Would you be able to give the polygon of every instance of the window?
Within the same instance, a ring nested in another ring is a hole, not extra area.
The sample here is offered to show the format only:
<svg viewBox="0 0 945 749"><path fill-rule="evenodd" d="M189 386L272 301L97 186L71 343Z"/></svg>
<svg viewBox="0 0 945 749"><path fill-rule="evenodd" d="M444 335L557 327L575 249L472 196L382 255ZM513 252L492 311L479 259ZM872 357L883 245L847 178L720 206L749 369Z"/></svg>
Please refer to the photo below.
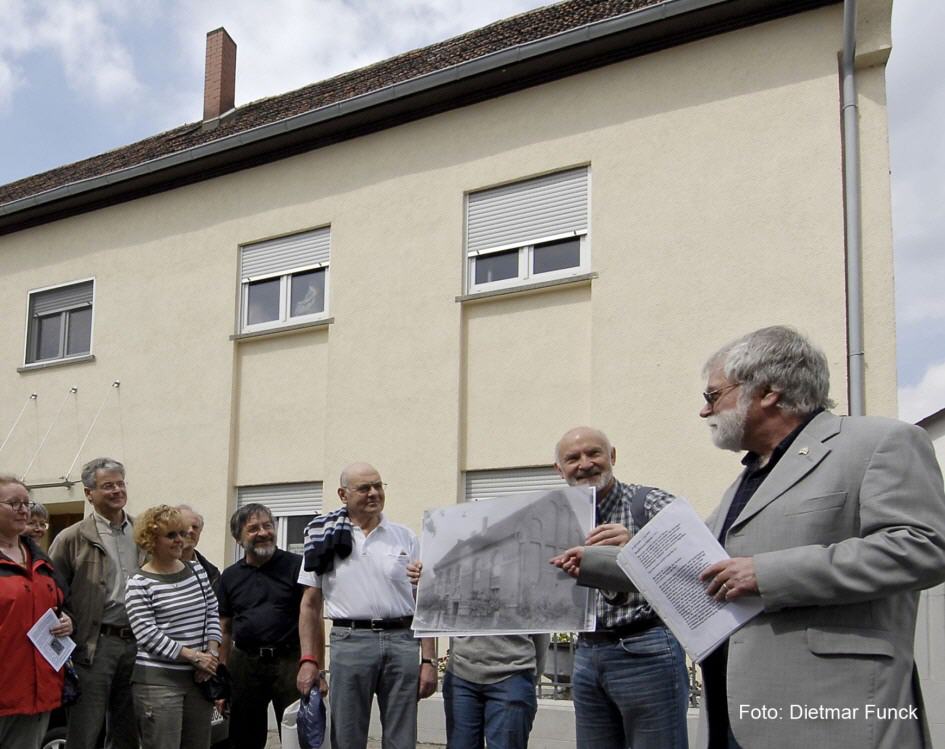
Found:
<svg viewBox="0 0 945 749"><path fill-rule="evenodd" d="M323 491L321 482L306 482L308 483L278 484L237 487L237 508L242 507L250 503L261 503L270 509L276 526L276 538L278 547L301 555L304 547L304 530L309 521L322 511ZM237 547L237 558L242 558L242 550Z"/></svg>
<svg viewBox="0 0 945 749"><path fill-rule="evenodd" d="M467 288L468 293L485 291L581 274L589 271L588 210L588 168L579 168L473 193L467 195L466 220Z"/></svg>
<svg viewBox="0 0 945 749"><path fill-rule="evenodd" d="M324 228L242 246L240 256L241 298L241 331L248 332L313 321L326 317L330 250L330 228Z"/></svg>
<svg viewBox="0 0 945 749"><path fill-rule="evenodd" d="M470 471L465 472L465 501L473 501L524 492L549 490L568 485L558 474L552 466L537 467Z"/></svg>
<svg viewBox="0 0 945 749"><path fill-rule="evenodd" d="M91 340L94 282L90 280L31 292L28 299L28 325L25 363L29 364L66 359L87 355L91 352Z"/></svg>

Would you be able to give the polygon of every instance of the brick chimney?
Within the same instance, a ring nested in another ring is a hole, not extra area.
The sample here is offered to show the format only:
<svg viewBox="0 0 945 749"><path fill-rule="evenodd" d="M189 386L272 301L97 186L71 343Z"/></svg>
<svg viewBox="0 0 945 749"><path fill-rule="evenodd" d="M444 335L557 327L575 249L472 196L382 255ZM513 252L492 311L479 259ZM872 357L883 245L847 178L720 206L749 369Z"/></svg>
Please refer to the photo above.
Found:
<svg viewBox="0 0 945 749"><path fill-rule="evenodd" d="M222 27L207 33L206 53L204 107L203 120L209 120L218 117L234 107L235 97L236 45L224 28Z"/></svg>

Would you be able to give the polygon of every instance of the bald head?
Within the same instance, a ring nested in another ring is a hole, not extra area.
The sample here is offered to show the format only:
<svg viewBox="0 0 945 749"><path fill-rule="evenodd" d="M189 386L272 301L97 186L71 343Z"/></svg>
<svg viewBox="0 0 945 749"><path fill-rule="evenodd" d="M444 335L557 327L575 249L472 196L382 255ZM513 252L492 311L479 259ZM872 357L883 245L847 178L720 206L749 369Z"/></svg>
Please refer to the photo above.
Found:
<svg viewBox="0 0 945 749"><path fill-rule="evenodd" d="M376 526L380 521L385 501L384 485L378 471L369 464L360 462L347 465L341 473L338 494L342 502L346 507L351 521L367 533Z"/></svg>
<svg viewBox="0 0 945 749"><path fill-rule="evenodd" d="M596 428L585 426L578 426L567 431L558 441L555 448L555 463L558 464L562 453L563 446L567 445L579 439L593 439L606 446L606 452L613 450L610 440L604 432Z"/></svg>
<svg viewBox="0 0 945 749"><path fill-rule="evenodd" d="M339 480L339 484L341 488L347 488L353 485L357 485L359 482L351 478L356 475L369 474L374 474L379 477L378 471L371 465L365 462L356 462L348 465L342 470Z"/></svg>
<svg viewBox="0 0 945 749"><path fill-rule="evenodd" d="M614 484L613 467L616 460L616 453L607 436L599 429L584 426L574 428L565 433L557 443L555 453L555 467L561 477L571 486L591 486L596 488L598 501L609 493Z"/></svg>

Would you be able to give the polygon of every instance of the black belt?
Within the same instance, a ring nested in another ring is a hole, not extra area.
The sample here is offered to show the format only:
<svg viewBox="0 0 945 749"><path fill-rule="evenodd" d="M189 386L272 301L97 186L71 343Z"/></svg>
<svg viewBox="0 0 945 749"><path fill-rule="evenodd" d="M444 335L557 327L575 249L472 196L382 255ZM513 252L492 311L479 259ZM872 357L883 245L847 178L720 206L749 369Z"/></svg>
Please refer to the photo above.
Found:
<svg viewBox="0 0 945 749"><path fill-rule="evenodd" d="M627 637L641 633L650 629L656 626L661 626L663 623L659 617L653 617L647 619L639 620L610 629L579 633L579 639L590 643L612 643L617 642Z"/></svg>
<svg viewBox="0 0 945 749"><path fill-rule="evenodd" d="M133 632L130 626L120 626L102 623L100 629L101 634L131 641L135 639Z"/></svg>
<svg viewBox="0 0 945 749"><path fill-rule="evenodd" d="M292 643L284 643L271 646L259 646L247 647L236 643L236 648L248 656L263 659L273 659L281 655L290 653L297 654L299 651L299 645L296 641Z"/></svg>
<svg viewBox="0 0 945 749"><path fill-rule="evenodd" d="M384 619L352 620L350 619L333 619L333 626L348 627L356 629L385 630L403 629L411 627L413 616L398 617L400 618Z"/></svg>

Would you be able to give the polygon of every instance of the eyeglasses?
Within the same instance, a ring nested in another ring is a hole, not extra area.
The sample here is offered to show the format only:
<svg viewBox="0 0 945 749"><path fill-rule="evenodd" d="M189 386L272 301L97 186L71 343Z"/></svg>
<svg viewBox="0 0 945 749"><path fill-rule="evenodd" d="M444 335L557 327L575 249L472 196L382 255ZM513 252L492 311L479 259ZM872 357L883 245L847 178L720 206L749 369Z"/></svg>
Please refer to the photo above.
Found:
<svg viewBox="0 0 945 749"><path fill-rule="evenodd" d="M711 407L726 393L735 388L741 385L741 383L734 383L714 390L702 393L706 403Z"/></svg>
<svg viewBox="0 0 945 749"><path fill-rule="evenodd" d="M363 484L353 487L345 487L352 492L361 495L365 495L369 493L371 489L373 489L380 493L384 490L387 485L386 483L380 481L376 482Z"/></svg>
<svg viewBox="0 0 945 749"><path fill-rule="evenodd" d="M48 522L39 520L30 520L27 525L35 528L44 530L48 528L49 526Z"/></svg>
<svg viewBox="0 0 945 749"><path fill-rule="evenodd" d="M180 531L176 530L174 531L169 531L164 534L164 538L171 540L182 539L188 537L190 531Z"/></svg>
<svg viewBox="0 0 945 749"><path fill-rule="evenodd" d="M97 490L104 492L112 492L118 490L122 491L126 489L126 483L123 481L119 481L117 482L108 482L96 487Z"/></svg>
<svg viewBox="0 0 945 749"><path fill-rule="evenodd" d="M12 500L6 500L4 501L0 501L0 504L3 504L7 506L14 512L25 509L31 511L36 506L32 501Z"/></svg>

